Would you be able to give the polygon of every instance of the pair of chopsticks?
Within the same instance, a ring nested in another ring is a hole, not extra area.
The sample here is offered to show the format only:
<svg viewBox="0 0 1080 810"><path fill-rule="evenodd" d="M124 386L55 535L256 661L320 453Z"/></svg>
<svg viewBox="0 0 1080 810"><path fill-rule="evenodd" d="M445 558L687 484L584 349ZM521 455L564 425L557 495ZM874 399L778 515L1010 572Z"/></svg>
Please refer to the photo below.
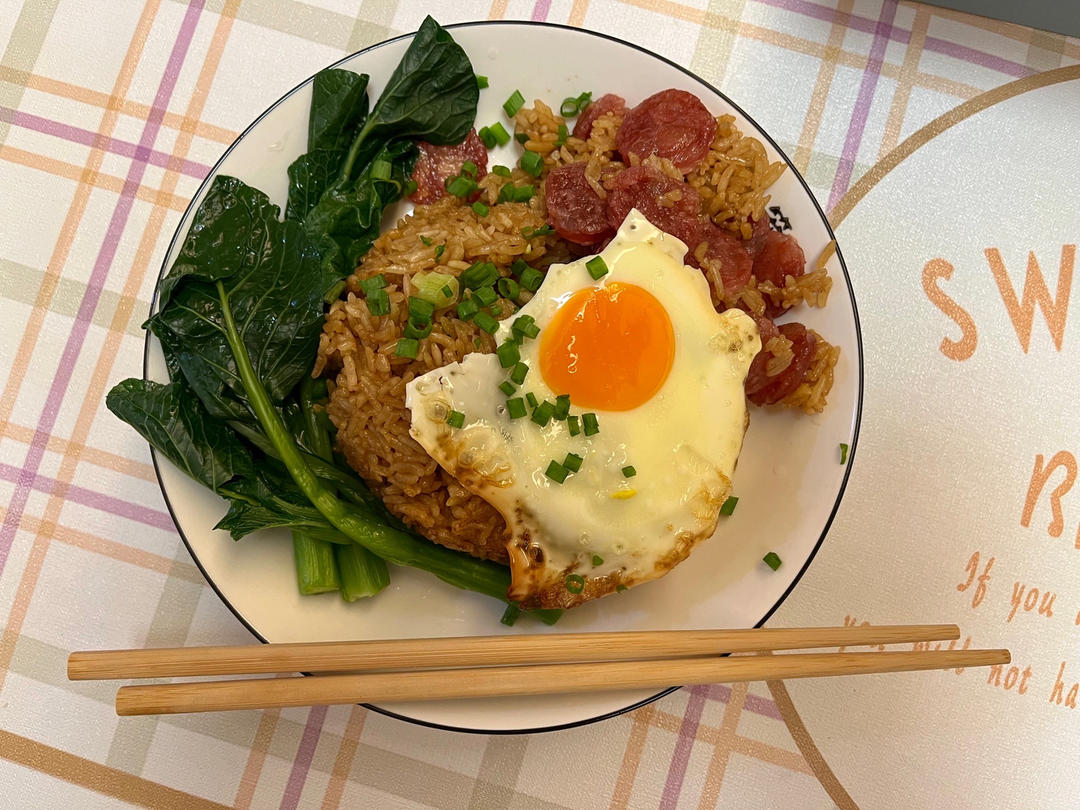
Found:
<svg viewBox="0 0 1080 810"><path fill-rule="evenodd" d="M123 686L116 693L116 712L122 716L344 704L586 692L734 682L974 667L1010 663L1008 649L813 653L728 658L724 654L957 640L961 632L955 624L775 629L666 631L422 639L73 652L68 659L68 679L82 680L319 673L307 678L263 678Z"/></svg>

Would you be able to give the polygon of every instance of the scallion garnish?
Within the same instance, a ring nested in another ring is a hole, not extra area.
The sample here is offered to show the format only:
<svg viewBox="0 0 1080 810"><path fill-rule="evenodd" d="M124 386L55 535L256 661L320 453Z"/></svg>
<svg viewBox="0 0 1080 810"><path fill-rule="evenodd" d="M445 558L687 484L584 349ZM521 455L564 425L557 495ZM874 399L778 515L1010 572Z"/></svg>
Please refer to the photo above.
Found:
<svg viewBox="0 0 1080 810"><path fill-rule="evenodd" d="M461 169L461 174L466 175L474 179L476 179L478 172L478 167L472 160L467 160L463 162Z"/></svg>
<svg viewBox="0 0 1080 810"><path fill-rule="evenodd" d="M530 266L526 266L522 271L519 280L520 285L525 289L531 292L536 292L540 286L544 277L541 272Z"/></svg>
<svg viewBox="0 0 1080 810"><path fill-rule="evenodd" d="M576 472L580 470L583 462L583 457L573 453L568 453L562 464L565 468L572 472Z"/></svg>
<svg viewBox="0 0 1080 810"><path fill-rule="evenodd" d="M849 445L845 443L840 443L839 447L840 449L840 462L842 465L846 464L849 452Z"/></svg>
<svg viewBox="0 0 1080 810"><path fill-rule="evenodd" d="M378 289L371 292L367 295L366 301L369 311L372 315L379 316L388 315L390 311L390 303L388 293L382 289Z"/></svg>
<svg viewBox="0 0 1080 810"><path fill-rule="evenodd" d="M479 217L486 217L489 213L489 207L485 204L478 201L472 204L472 211Z"/></svg>
<svg viewBox="0 0 1080 810"><path fill-rule="evenodd" d="M419 238L425 246L432 246L433 240L427 236L421 235Z"/></svg>
<svg viewBox="0 0 1080 810"><path fill-rule="evenodd" d="M782 562L781 558L774 552L770 551L762 558L766 565L768 565L774 572L781 566Z"/></svg>
<svg viewBox="0 0 1080 810"><path fill-rule="evenodd" d="M370 172L372 178L378 180L387 180L391 177L392 165L390 162L383 160L376 160L372 162Z"/></svg>
<svg viewBox="0 0 1080 810"><path fill-rule="evenodd" d="M636 476L636 470L633 466L630 465L623 467L621 471L624 477L628 478Z"/></svg>
<svg viewBox="0 0 1080 810"><path fill-rule="evenodd" d="M479 311L479 306L473 299L466 299L458 303L457 310L458 319L466 321L472 319Z"/></svg>
<svg viewBox="0 0 1080 810"><path fill-rule="evenodd" d="M577 436L581 431L581 427L579 417L571 415L567 417L567 425L570 436Z"/></svg>
<svg viewBox="0 0 1080 810"><path fill-rule="evenodd" d="M606 264L603 258L599 256L596 256L586 262L586 268L590 275L594 280L598 280L609 272Z"/></svg>
<svg viewBox="0 0 1080 810"><path fill-rule="evenodd" d="M735 496L729 496L722 505L719 512L720 515L729 516L734 512L739 499Z"/></svg>
<svg viewBox="0 0 1080 810"><path fill-rule="evenodd" d="M523 271L530 266L522 259L516 259L510 267L511 273L515 278L520 278Z"/></svg>
<svg viewBox="0 0 1080 810"><path fill-rule="evenodd" d="M507 606L500 620L501 623L507 626L513 626L521 614L521 610L517 603L510 602Z"/></svg>
<svg viewBox="0 0 1080 810"><path fill-rule="evenodd" d="M527 412L525 401L519 397L508 399L506 403L509 417L513 419L524 417Z"/></svg>
<svg viewBox="0 0 1080 810"><path fill-rule="evenodd" d="M556 142L555 141L556 146L561 146L565 143L569 136L569 131L565 124L559 124L557 130L558 136Z"/></svg>
<svg viewBox="0 0 1080 810"><path fill-rule="evenodd" d="M417 357L419 350L419 343L418 339L404 337L399 339L395 347L395 356L413 359Z"/></svg>
<svg viewBox="0 0 1080 810"><path fill-rule="evenodd" d="M519 143L524 144L528 142L529 138L527 133L521 132L523 133L516 133L514 137Z"/></svg>
<svg viewBox="0 0 1080 810"><path fill-rule="evenodd" d="M386 287L387 283L384 274L377 274L377 275L364 279L359 282L359 287L366 295L370 295L377 291Z"/></svg>
<svg viewBox="0 0 1080 810"><path fill-rule="evenodd" d="M535 195L535 189L533 185L529 184L514 187L514 201L519 202L528 202Z"/></svg>
<svg viewBox="0 0 1080 810"><path fill-rule="evenodd" d="M559 420L564 420L568 417L570 406L570 396L566 394L557 396L556 400L554 417Z"/></svg>
<svg viewBox="0 0 1080 810"><path fill-rule="evenodd" d="M587 436L595 435L599 432L598 421L595 413L589 413L582 414L581 418L584 434Z"/></svg>
<svg viewBox="0 0 1080 810"><path fill-rule="evenodd" d="M498 357L502 368L510 368L516 365L520 359L518 346L513 340L508 340L499 345L496 351ZM512 393L512 389L511 391L506 393Z"/></svg>
<svg viewBox="0 0 1080 810"><path fill-rule="evenodd" d="M452 288L448 285L444 285L441 289L443 295L448 298L453 298L455 294Z"/></svg>
<svg viewBox="0 0 1080 810"><path fill-rule="evenodd" d="M419 340L427 337L432 333L433 325L430 321L425 324L420 325L410 318L407 322L403 331L404 337Z"/></svg>
<svg viewBox="0 0 1080 810"><path fill-rule="evenodd" d="M498 298L497 294L493 288L489 286L485 286L473 291L472 295L482 307L491 306Z"/></svg>
<svg viewBox="0 0 1080 810"><path fill-rule="evenodd" d="M616 586L616 592L623 592L628 590L627 586L621 583Z"/></svg>
<svg viewBox="0 0 1080 810"><path fill-rule="evenodd" d="M452 195L460 198L464 198L470 195L477 190L477 184L475 180L464 175L460 175L449 179L446 183L446 190Z"/></svg>
<svg viewBox="0 0 1080 810"><path fill-rule="evenodd" d="M522 362L518 362L510 372L510 377L511 381L518 385L522 385L529 371L528 365Z"/></svg>
<svg viewBox="0 0 1080 810"><path fill-rule="evenodd" d="M441 244L436 246L434 252L434 258L437 262L444 253L446 246L445 244Z"/></svg>
<svg viewBox="0 0 1080 810"><path fill-rule="evenodd" d="M542 427L545 427L551 420L554 414L554 405L549 401L544 401L536 406L531 416L532 421Z"/></svg>
<svg viewBox="0 0 1080 810"><path fill-rule="evenodd" d="M476 79L477 83L479 89L485 89L489 87L489 82L488 77L481 75L476 75Z"/></svg>
<svg viewBox="0 0 1080 810"><path fill-rule="evenodd" d="M508 117L513 118L518 111L524 106L525 100L519 90L515 90L502 106Z"/></svg>
<svg viewBox="0 0 1080 810"><path fill-rule="evenodd" d="M592 563L594 567L596 566L603 565L604 559L599 555L594 554L592 557Z"/></svg>
<svg viewBox="0 0 1080 810"><path fill-rule="evenodd" d="M430 321L434 313L434 304L422 298L414 296L410 296L408 300L408 309L410 317L419 325L424 325Z"/></svg>
<svg viewBox="0 0 1080 810"><path fill-rule="evenodd" d="M475 291L485 287L489 287L496 282L498 276L498 272L493 263L480 261L474 264L464 271L461 276L461 280L467 289Z"/></svg>
<svg viewBox="0 0 1080 810"><path fill-rule="evenodd" d="M507 380L500 383L498 387L501 392L508 396L514 393L516 389L513 383Z"/></svg>
<svg viewBox="0 0 1080 810"><path fill-rule="evenodd" d="M561 485L569 474L568 470L556 461L551 460L545 472L546 476Z"/></svg>
<svg viewBox="0 0 1080 810"><path fill-rule="evenodd" d="M526 239L531 239L549 235L555 232L553 227L549 224L545 224L538 227L531 227L527 226L521 229L522 236Z"/></svg>
<svg viewBox="0 0 1080 810"><path fill-rule="evenodd" d="M509 143L511 136L505 128L500 122L496 122L488 128L491 135L499 146Z"/></svg>
<svg viewBox="0 0 1080 810"><path fill-rule="evenodd" d="M487 149L493 149L497 144L497 140L489 127L485 126L478 130L478 136Z"/></svg>
<svg viewBox="0 0 1080 810"><path fill-rule="evenodd" d="M540 329L536 324L532 316L526 315L522 315L515 320L512 327L513 332L523 337L532 339L538 336Z"/></svg>
<svg viewBox="0 0 1080 810"><path fill-rule="evenodd" d="M579 594L583 592L585 584L585 581L583 577L577 574L570 574L566 576L564 584L565 584L566 590L573 594Z"/></svg>
<svg viewBox="0 0 1080 810"><path fill-rule="evenodd" d="M564 99L560 107L560 114L564 117L574 117L580 114L588 105L591 99L591 92L587 91L581 94L577 97L569 97Z"/></svg>
<svg viewBox="0 0 1080 810"><path fill-rule="evenodd" d="M518 282L512 278L505 277L498 279L497 288L499 295L507 299L516 300L520 292L520 286Z"/></svg>
<svg viewBox="0 0 1080 810"><path fill-rule="evenodd" d="M498 321L486 311L480 310L474 317L474 321L478 327L489 334L494 334L498 329Z"/></svg>
<svg viewBox="0 0 1080 810"><path fill-rule="evenodd" d="M535 177L539 177L543 168L543 157L538 153L526 149L520 160L520 165L523 170Z"/></svg>
<svg viewBox="0 0 1080 810"><path fill-rule="evenodd" d="M511 169L506 166L497 164L492 167L492 173L498 176L509 178L511 175Z"/></svg>
<svg viewBox="0 0 1080 810"><path fill-rule="evenodd" d="M402 197L408 197L417 191L418 185L415 180L409 179L405 184L402 193Z"/></svg>
<svg viewBox="0 0 1080 810"><path fill-rule="evenodd" d="M530 408L535 409L538 405L538 400L533 392L528 392L526 395L526 400Z"/></svg>
<svg viewBox="0 0 1080 810"><path fill-rule="evenodd" d="M461 411L451 410L447 417L446 422L449 425L454 428L461 428L464 424L465 416Z"/></svg>

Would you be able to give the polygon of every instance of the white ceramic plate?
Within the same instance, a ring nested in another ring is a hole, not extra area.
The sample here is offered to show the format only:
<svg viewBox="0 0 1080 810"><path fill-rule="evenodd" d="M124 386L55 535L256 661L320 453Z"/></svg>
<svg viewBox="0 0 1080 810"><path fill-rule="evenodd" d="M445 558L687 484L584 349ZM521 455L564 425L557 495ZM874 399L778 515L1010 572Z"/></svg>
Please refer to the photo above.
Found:
<svg viewBox="0 0 1080 810"><path fill-rule="evenodd" d="M822 542L842 495L849 468L839 463L839 443L855 446L861 405L862 359L857 313L840 252L828 265L835 282L828 306L820 311L803 307L794 316L842 348L829 405L822 416L754 411L733 487L741 499L733 517L722 519L718 533L664 579L571 610L553 629L525 620L510 630L499 623L501 608L489 598L456 590L424 572L394 568L391 586L376 598L348 605L335 594L301 597L295 585L291 541L286 532L264 532L237 543L213 527L226 510L222 501L155 455L161 487L179 531L210 584L244 624L263 641L276 642L554 632L754 627L763 623L790 591ZM639 47L598 34L555 25L501 22L454 25L451 33L469 54L477 73L490 76L491 88L481 93L478 125L506 119L500 105L517 88L530 101L539 97L554 105L585 90L619 93L632 105L662 88L675 87L695 93L715 114L733 112L742 131L763 140L775 159L786 159L769 137L718 91L680 67ZM379 705L373 708L416 722L459 730L517 732L551 729L593 721L636 707L669 691L642 690L584 695ZM195 210L214 174L231 174L260 189L284 207L289 163L305 150L310 80L286 94L239 137L211 172L182 219L162 269L170 268ZM823 214L793 166L771 190L809 258L814 259L834 236ZM371 75L370 96L375 99L411 40L411 35L378 44L335 65ZM145 371L148 379L167 379L157 341L148 340ZM777 551L784 565L774 573L760 561L767 551ZM492 162L512 163L513 144L492 154Z"/></svg>

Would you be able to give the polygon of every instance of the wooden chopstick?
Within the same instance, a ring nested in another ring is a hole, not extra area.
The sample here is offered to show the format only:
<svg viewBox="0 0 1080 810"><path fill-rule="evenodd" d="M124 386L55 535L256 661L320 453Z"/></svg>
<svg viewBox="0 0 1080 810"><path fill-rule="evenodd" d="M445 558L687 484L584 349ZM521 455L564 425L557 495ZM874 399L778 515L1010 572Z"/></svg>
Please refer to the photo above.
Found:
<svg viewBox="0 0 1080 810"><path fill-rule="evenodd" d="M378 701L406 701L585 692L680 685L816 677L982 666L1010 663L1008 650L947 650L917 652L819 653L729 658L683 658L672 660L623 661L381 673L181 683L121 687L116 696L116 712L120 716L342 704Z"/></svg>
<svg viewBox="0 0 1080 810"><path fill-rule="evenodd" d="M260 645L73 652L68 658L68 677L72 680L145 678L302 672L351 672L376 670L498 666L697 657L730 653L957 640L961 633L955 624L920 625L627 632L341 642L293 643Z"/></svg>

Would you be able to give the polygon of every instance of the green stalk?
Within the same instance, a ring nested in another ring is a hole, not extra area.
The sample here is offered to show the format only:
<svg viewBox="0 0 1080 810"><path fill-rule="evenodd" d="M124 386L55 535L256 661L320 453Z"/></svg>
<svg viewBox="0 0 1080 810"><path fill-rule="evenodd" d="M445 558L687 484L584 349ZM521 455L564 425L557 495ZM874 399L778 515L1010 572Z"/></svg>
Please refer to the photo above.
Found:
<svg viewBox="0 0 1080 810"><path fill-rule="evenodd" d="M422 569L457 587L482 593L505 602L510 573L496 564L472 558L438 545L417 539L405 532L375 523L368 517L358 513L325 487L309 466L285 427L254 370L233 318L227 292L219 280L216 284L225 325L225 333L236 362L240 378L254 413L295 482L316 509L334 526L348 537L388 562Z"/></svg>
<svg viewBox="0 0 1080 810"><path fill-rule="evenodd" d="M386 563L359 544L352 543L332 547L340 576L340 589L342 597L349 603L361 598L374 596L390 584L390 578Z"/></svg>
<svg viewBox="0 0 1080 810"><path fill-rule="evenodd" d="M339 590L341 583L333 545L323 540L315 539L302 530L293 529L292 534L298 587L301 594L306 595L316 594Z"/></svg>

